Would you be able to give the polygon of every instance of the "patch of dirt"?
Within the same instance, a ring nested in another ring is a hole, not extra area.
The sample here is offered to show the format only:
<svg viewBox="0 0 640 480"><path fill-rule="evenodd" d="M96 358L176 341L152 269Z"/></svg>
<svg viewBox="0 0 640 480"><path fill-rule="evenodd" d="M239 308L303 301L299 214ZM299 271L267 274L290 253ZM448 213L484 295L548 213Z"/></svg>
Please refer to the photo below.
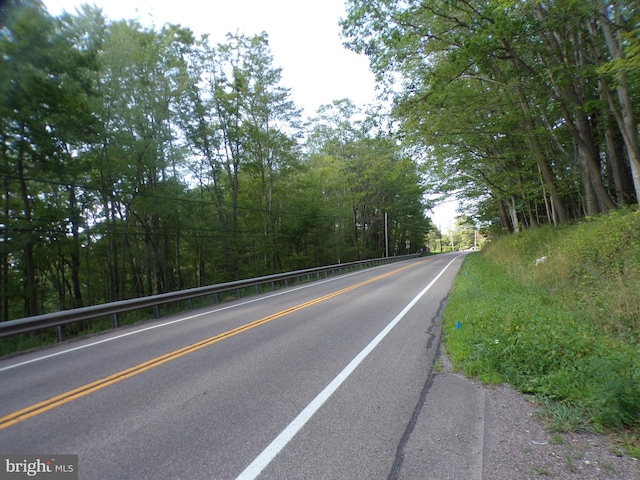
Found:
<svg viewBox="0 0 640 480"><path fill-rule="evenodd" d="M610 436L587 433L555 433L549 432L543 420L535 414L538 407L532 397L521 394L508 385L485 385L470 379L475 384L484 388L490 398L487 422L485 426L485 444L483 464L483 480L535 480L546 479L569 480L640 480L640 460L616 454L619 450ZM441 348L440 363L443 371L451 371L451 363Z"/></svg>

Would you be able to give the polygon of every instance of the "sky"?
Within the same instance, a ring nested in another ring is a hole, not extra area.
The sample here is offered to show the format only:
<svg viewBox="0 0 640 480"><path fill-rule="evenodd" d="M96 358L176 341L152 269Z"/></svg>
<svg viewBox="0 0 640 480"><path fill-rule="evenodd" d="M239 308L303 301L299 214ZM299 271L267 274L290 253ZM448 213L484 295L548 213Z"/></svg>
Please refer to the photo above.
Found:
<svg viewBox="0 0 640 480"><path fill-rule="evenodd" d="M250 36L265 31L269 37L269 43L274 60L274 67L282 68L282 86L291 89L292 98L298 106L304 108L305 116L313 116L320 106L339 99L349 98L358 106L376 103L375 79L368 67L368 59L344 48L338 23L345 15L344 0L180 0L176 1L138 0L45 0L44 4L52 15L58 15L65 10L72 14L83 3L94 4L103 10L106 17L112 20L127 19L138 19L143 25L160 27L168 22L190 28L197 36L208 34L212 43L224 43L226 33L238 33Z"/></svg>
<svg viewBox="0 0 640 480"><path fill-rule="evenodd" d="M345 49L340 33L339 20L346 15L343 0L174 0L44 0L45 5L51 14L58 15L65 11L73 14L82 3L96 4L109 20L138 19L142 25L160 27L168 22L190 28L197 36L208 34L212 43L224 43L226 33L239 33L249 36L263 32L268 34L274 67L282 69L281 85L290 89L292 98L296 105L304 109L304 116L314 116L318 108L335 100L348 98L361 107L377 103L376 83L367 58ZM436 208L430 216L435 224L445 232L452 226L457 202L448 202Z"/></svg>

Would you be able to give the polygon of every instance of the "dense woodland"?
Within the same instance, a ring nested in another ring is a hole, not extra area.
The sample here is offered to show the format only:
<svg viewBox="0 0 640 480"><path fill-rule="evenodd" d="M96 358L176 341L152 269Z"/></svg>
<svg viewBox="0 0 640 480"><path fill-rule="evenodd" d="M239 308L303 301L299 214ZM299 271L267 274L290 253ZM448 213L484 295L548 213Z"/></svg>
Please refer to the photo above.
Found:
<svg viewBox="0 0 640 480"><path fill-rule="evenodd" d="M394 115L401 123L401 140L423 158L433 191L457 191L462 198L473 199L476 220L491 221L510 232L544 223L561 224L576 218L600 214L640 200L640 160L638 122L640 111L640 5L637 0L427 0L420 1L368 0L347 0L348 15L341 23L351 49L369 56L373 70L394 100Z"/></svg>
<svg viewBox="0 0 640 480"><path fill-rule="evenodd" d="M315 118L303 120L281 79L281 70L273 65L267 34L254 36L228 35L225 44L214 45L181 26L144 27L135 21L110 21L94 6L54 19L39 1L27 0L3 3L0 20L0 160L3 216L0 246L0 319L4 320L278 272L386 255L384 222L387 217L390 256L419 250L431 225L425 216L424 187L417 166L371 116L345 99L321 108Z"/></svg>
<svg viewBox="0 0 640 480"><path fill-rule="evenodd" d="M146 27L135 21L111 21L93 6L59 17L50 16L39 0L12 0L0 7L0 159L3 219L0 234L0 320L170 291L280 271L386 255L385 222L388 218L389 255L416 251L428 241L444 243L426 216L425 194L457 194L468 206L469 215L458 222L472 232L480 227L512 232L542 224L561 224L638 203L640 188L639 116L640 80L640 7L637 0L433 0L425 1L347 0L347 15L341 23L347 46L368 56L392 110L390 115L361 109L345 98L321 108L313 118L303 118L272 59L267 33L251 37L229 34L225 43L215 45L182 26Z"/></svg>

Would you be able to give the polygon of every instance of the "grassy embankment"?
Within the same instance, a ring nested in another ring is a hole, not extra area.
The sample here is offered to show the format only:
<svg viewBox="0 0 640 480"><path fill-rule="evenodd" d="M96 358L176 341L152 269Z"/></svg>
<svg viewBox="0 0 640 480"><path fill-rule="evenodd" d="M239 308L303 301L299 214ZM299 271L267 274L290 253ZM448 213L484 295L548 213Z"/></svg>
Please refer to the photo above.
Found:
<svg viewBox="0 0 640 480"><path fill-rule="evenodd" d="M584 430L614 432L628 454L640 458L640 211L627 211L587 220L577 225L558 228L540 228L500 238L481 252L468 255L459 274L444 317L444 343L455 367L488 383L508 382L522 392L537 395L541 410L552 431L573 431Z"/></svg>

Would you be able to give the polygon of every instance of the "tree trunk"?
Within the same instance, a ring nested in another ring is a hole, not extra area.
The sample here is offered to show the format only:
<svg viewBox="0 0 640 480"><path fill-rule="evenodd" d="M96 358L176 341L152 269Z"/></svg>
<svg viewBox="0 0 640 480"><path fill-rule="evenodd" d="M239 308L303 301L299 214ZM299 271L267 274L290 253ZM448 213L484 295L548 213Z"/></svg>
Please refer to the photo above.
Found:
<svg viewBox="0 0 640 480"><path fill-rule="evenodd" d="M24 287L25 309L25 316L31 316L38 315L37 287L36 282L36 271L34 257L34 249L32 211L24 173L23 147L21 145L18 160L18 172L23 210L27 227L25 228L24 257Z"/></svg>
<svg viewBox="0 0 640 480"><path fill-rule="evenodd" d="M518 88L521 100L521 107L523 111L527 127L531 133L528 138L545 185L549 192L553 209L554 217L554 224L556 217L560 224L568 223L569 219L569 215L566 206L558 193L555 183L555 178L547 161L540 145L538 138L535 134L535 127L528 103L524 92L522 86Z"/></svg>
<svg viewBox="0 0 640 480"><path fill-rule="evenodd" d="M80 273L80 268L81 264L80 257L80 249L79 226L80 216L78 209L75 189L75 185L69 185L69 201L72 237L73 239L71 251L71 259L70 264L72 285L73 307L78 308L83 306L83 302L81 290Z"/></svg>
<svg viewBox="0 0 640 480"><path fill-rule="evenodd" d="M1 305L0 312L0 322L9 320L9 299L8 295L9 289L9 252L3 249L0 258L0 299ZM9 202L10 196L9 181L7 176L3 176L3 211L5 220L9 218ZM7 148L6 142L3 135L2 148L3 165L9 172L6 148ZM3 230L3 236L2 240L5 245L9 245L9 224Z"/></svg>
<svg viewBox="0 0 640 480"><path fill-rule="evenodd" d="M604 134L606 149L607 165L610 170L610 174L613 179L615 186L615 192L616 204L621 205L631 204L632 200L634 189L631 173L629 166L625 159L624 143L619 130L614 131L615 125L611 125L611 121L607 121ZM605 114L609 114L608 110Z"/></svg>
<svg viewBox="0 0 640 480"><path fill-rule="evenodd" d="M578 159L586 202L586 214L592 216L602 213L606 213L616 208L607 191L604 186L600 169L600 161L599 152L595 142L587 116L581 111L576 112L574 121L564 102L562 108L563 114L568 128L578 146L579 154Z"/></svg>
<svg viewBox="0 0 640 480"><path fill-rule="evenodd" d="M567 68L575 67L585 71L584 56L579 36L573 36L568 40L575 50L574 54L575 60L569 60L561 45L561 41L565 36L564 32L559 32L551 30L543 31L539 34L546 45L549 56L548 64L550 73L549 78L552 88L552 92L561 109L566 125L577 144L580 152L579 161L583 183L583 187L587 201L586 205L587 215L595 215L599 213L607 213L616 207L604 186L600 169L600 158L587 113L585 111L585 103L587 99L586 87L580 77L573 76L569 79L571 83L564 84L554 77L550 67L561 65ZM538 5L535 10L535 16L542 24L546 23L546 14L542 6Z"/></svg>
<svg viewBox="0 0 640 480"><path fill-rule="evenodd" d="M513 233L513 229L506 210L505 205L506 203L503 199L498 201L500 217L503 228L507 233ZM442 252L442 243L440 251Z"/></svg>
<svg viewBox="0 0 640 480"><path fill-rule="evenodd" d="M510 220L512 231L517 234L520 230L520 224L517 210L516 205L515 197L511 196L507 204L508 212Z"/></svg>
<svg viewBox="0 0 640 480"><path fill-rule="evenodd" d="M617 121L623 137L629 158L634 186L636 194L636 200L640 206L640 151L638 145L638 133L636 124L634 118L633 107L629 93L627 83L626 73L624 68L620 68L616 70L617 74L617 83L616 90L620 106L621 114L617 111L610 96L608 96L609 104L612 112ZM619 33L614 36L607 16L608 2L603 2L604 5L601 11L601 26L606 43L612 59L619 61L624 60L624 52L621 39ZM614 6L616 18L616 22L621 23L621 16L618 8Z"/></svg>

